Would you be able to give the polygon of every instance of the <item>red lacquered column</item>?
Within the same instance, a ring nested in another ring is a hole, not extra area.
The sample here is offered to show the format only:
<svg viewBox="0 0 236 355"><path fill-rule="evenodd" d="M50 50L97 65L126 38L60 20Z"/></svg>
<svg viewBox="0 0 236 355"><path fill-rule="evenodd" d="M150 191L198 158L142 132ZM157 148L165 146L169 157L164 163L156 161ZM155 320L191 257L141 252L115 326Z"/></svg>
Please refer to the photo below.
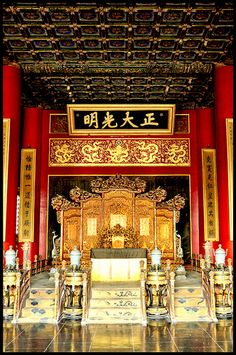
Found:
<svg viewBox="0 0 236 355"><path fill-rule="evenodd" d="M6 235L4 243L4 250L7 250L10 244L15 250L16 244L16 214L17 194L19 181L18 179L19 173L20 151L20 123L21 101L21 74L20 69L17 65L11 64L3 65L3 118L10 118L10 133L9 154L8 177L7 205L6 216Z"/></svg>
<svg viewBox="0 0 236 355"><path fill-rule="evenodd" d="M227 171L228 173L227 160L227 152L226 129L226 118L233 118L233 66L216 66L215 69L214 85L215 103L215 126L216 148L217 171L218 187L219 217L219 229L220 241L219 241L224 249L228 249L228 257L233 258L233 243L230 239L230 222L229 215L228 182ZM214 248L218 247L218 243L214 243Z"/></svg>
<svg viewBox="0 0 236 355"><path fill-rule="evenodd" d="M36 149L36 164L35 187L35 202L34 225L34 242L31 242L30 245L29 256L31 261L35 260L34 259L34 255L39 255L39 226L40 204L40 180L41 152L42 116L42 109L38 108L25 108L24 113L24 117L22 139L22 148L29 148ZM19 243L19 253L20 261L23 260L23 254L21 246L25 243Z"/></svg>
<svg viewBox="0 0 236 355"><path fill-rule="evenodd" d="M40 227L39 225L40 234L39 253L43 258L47 258L47 217L49 213L48 206L48 173L49 175L48 168L48 164L49 156L48 158L49 136L49 120L50 112L54 111L43 110L42 119L42 143L41 166L41 173L40 180L41 178L40 205Z"/></svg>
<svg viewBox="0 0 236 355"><path fill-rule="evenodd" d="M213 109L207 108L205 109L196 109L197 117L197 131L198 153L198 168L199 178L198 182L199 200L199 252L204 255L205 252L203 246L204 242L204 212L203 197L202 164L202 160L201 149L215 149L214 122L214 113Z"/></svg>

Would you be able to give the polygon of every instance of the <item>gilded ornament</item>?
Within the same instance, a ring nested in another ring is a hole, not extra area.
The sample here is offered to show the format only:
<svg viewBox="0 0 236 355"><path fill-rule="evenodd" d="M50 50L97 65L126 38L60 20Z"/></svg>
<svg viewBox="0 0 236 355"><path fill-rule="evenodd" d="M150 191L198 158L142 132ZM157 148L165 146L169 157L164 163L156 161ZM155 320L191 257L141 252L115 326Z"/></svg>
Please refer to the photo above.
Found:
<svg viewBox="0 0 236 355"><path fill-rule="evenodd" d="M82 152L84 156L83 159L83 161L93 163L99 163L101 159L99 153L99 149L101 152L101 142L96 142L88 144L87 144L82 147Z"/></svg>
<svg viewBox="0 0 236 355"><path fill-rule="evenodd" d="M100 178L100 177L96 179L91 181L90 185L93 192L102 192L111 190L122 189L127 189L136 192L141 192L145 191L146 186L146 182L140 178L136 178L132 180L125 176L117 175L116 176L112 176L105 180L105 179Z"/></svg>
<svg viewBox="0 0 236 355"><path fill-rule="evenodd" d="M159 202L163 201L166 197L167 193L167 191L163 189L159 186L157 189L149 191L146 193L139 195L137 195L137 198L147 198Z"/></svg>
<svg viewBox="0 0 236 355"><path fill-rule="evenodd" d="M115 166L119 164L130 166L151 165L159 166L182 165L190 165L189 148L189 139L148 139L138 139L132 140L125 138L118 141L112 138L108 140L100 139L92 139L86 140L78 138L70 139L60 139L50 138L50 166L97 166L101 164L108 166Z"/></svg>
<svg viewBox="0 0 236 355"><path fill-rule="evenodd" d="M144 142L146 141L138 141L137 144L139 148L140 154L140 158L136 157L139 162L148 163L154 162L156 158L156 154L158 154L158 152L159 148L157 144L148 144Z"/></svg>
<svg viewBox="0 0 236 355"><path fill-rule="evenodd" d="M167 154L167 162L170 162L176 164L180 164L185 162L186 150L183 145L178 145L174 143L175 144L170 145L170 146L166 154Z"/></svg>
<svg viewBox="0 0 236 355"><path fill-rule="evenodd" d="M56 161L63 164L69 162L71 159L75 154L74 150L71 150L70 145L65 143L66 144L60 145L62 146L58 145L55 147L55 151Z"/></svg>
<svg viewBox="0 0 236 355"><path fill-rule="evenodd" d="M172 208L178 211L184 207L185 203L185 198L183 197L179 194L178 194L171 199L167 201L163 202L158 205L158 207L167 207Z"/></svg>
<svg viewBox="0 0 236 355"><path fill-rule="evenodd" d="M93 194L81 189L80 188L76 186L75 188L71 189L69 193L70 197L73 201L78 202L82 200L86 200L90 198L99 198L101 197L97 194Z"/></svg>
<svg viewBox="0 0 236 355"><path fill-rule="evenodd" d="M112 248L112 241L113 237L117 237L122 236L124 237L124 247L127 248L137 248L138 246L138 236L132 227L128 228L124 228L118 224L112 228L102 228L98 233L99 238L100 242L100 248Z"/></svg>
<svg viewBox="0 0 236 355"><path fill-rule="evenodd" d="M111 161L114 163L120 163L125 162L127 157L128 157L129 153L129 149L127 147L125 148L120 145L118 145L114 148L110 148L106 149L109 151L111 157Z"/></svg>
<svg viewBox="0 0 236 355"><path fill-rule="evenodd" d="M71 207L71 202L67 200L64 196L57 194L56 196L51 199L51 206L57 211L62 210L66 210Z"/></svg>
<svg viewBox="0 0 236 355"><path fill-rule="evenodd" d="M61 211L66 210L67 210L72 207L79 207L79 204L72 202L66 199L64 196L57 194L56 196L51 199L51 204L52 208L56 210L57 215L57 219L58 223L61 223Z"/></svg>

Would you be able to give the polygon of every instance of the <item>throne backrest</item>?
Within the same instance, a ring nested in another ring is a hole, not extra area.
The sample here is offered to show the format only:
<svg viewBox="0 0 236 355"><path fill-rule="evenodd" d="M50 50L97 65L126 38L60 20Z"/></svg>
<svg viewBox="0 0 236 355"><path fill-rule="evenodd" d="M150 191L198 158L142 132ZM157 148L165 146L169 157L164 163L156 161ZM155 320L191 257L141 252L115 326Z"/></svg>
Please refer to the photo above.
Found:
<svg viewBox="0 0 236 355"><path fill-rule="evenodd" d="M124 235L113 235L112 238L112 248L124 248Z"/></svg>

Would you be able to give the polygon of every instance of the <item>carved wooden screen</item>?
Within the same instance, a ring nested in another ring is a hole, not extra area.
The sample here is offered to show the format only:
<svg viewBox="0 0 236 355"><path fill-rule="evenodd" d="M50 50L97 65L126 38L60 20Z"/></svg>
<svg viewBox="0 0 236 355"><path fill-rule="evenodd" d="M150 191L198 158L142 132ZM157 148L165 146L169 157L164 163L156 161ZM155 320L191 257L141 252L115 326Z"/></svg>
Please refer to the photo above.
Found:
<svg viewBox="0 0 236 355"><path fill-rule="evenodd" d="M82 234L83 242L81 252L82 250L81 263L83 265L88 265L90 258L90 250L93 248L98 248L99 246L98 232L102 225L102 206L101 199L95 199L91 198L91 199L81 202L82 206L82 222L83 220L82 229Z"/></svg>
<svg viewBox="0 0 236 355"><path fill-rule="evenodd" d="M175 245L175 212L176 211L165 208L158 208L157 211L157 218L156 222L157 234L157 247L161 250L163 251L163 257L165 258L174 259L176 258Z"/></svg>
<svg viewBox="0 0 236 355"><path fill-rule="evenodd" d="M82 247L82 232L81 228L82 222L81 220L82 212L81 208L70 208L70 209L62 211L62 236L61 241L62 239L61 250L61 258L64 259L69 259L69 254L70 252L73 248L73 246L77 246L81 251Z"/></svg>
<svg viewBox="0 0 236 355"><path fill-rule="evenodd" d="M133 193L128 191L120 190L113 190L115 191L110 191L103 193L103 213L104 227L113 228L116 224L120 224L123 228L133 227Z"/></svg>
<svg viewBox="0 0 236 355"><path fill-rule="evenodd" d="M82 190L77 186L70 190L69 194L73 202L60 195L55 196L52 200L52 206L57 211L57 215L61 213L58 223L62 223L61 256L64 259L69 259L69 254L75 244L82 253L81 260L82 264L87 264L90 259L90 252L91 248L111 247L115 246L133 248L139 247L146 248L151 251L156 247L163 251L163 258L176 259L175 226L179 219L179 210L184 207L185 199L178 194L168 201L164 201L166 197L166 190L159 187L144 194L146 183L138 178L132 181L126 177L117 176L115 177L110 177L106 180L98 178L91 182L91 187L92 193ZM114 237L120 239L115 241Z"/></svg>
<svg viewBox="0 0 236 355"><path fill-rule="evenodd" d="M139 234L139 247L144 248L151 250L155 247L155 209L154 202L147 199L137 199L136 197L135 202L135 231L136 229L138 236Z"/></svg>

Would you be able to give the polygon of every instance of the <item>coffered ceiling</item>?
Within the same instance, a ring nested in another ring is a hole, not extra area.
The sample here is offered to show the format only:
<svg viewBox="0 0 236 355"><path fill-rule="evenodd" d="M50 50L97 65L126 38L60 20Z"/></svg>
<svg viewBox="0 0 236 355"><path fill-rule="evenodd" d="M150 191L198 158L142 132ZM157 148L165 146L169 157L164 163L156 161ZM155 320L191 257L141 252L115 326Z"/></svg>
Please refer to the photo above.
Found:
<svg viewBox="0 0 236 355"><path fill-rule="evenodd" d="M45 108L58 109L65 109L67 103L173 103L180 109L200 107L212 107L214 100L213 93L213 74L215 64L232 64L233 20L233 1L90 1L3 1L3 36L4 60L17 62L22 67L23 87L23 104L29 106L41 105Z"/></svg>

